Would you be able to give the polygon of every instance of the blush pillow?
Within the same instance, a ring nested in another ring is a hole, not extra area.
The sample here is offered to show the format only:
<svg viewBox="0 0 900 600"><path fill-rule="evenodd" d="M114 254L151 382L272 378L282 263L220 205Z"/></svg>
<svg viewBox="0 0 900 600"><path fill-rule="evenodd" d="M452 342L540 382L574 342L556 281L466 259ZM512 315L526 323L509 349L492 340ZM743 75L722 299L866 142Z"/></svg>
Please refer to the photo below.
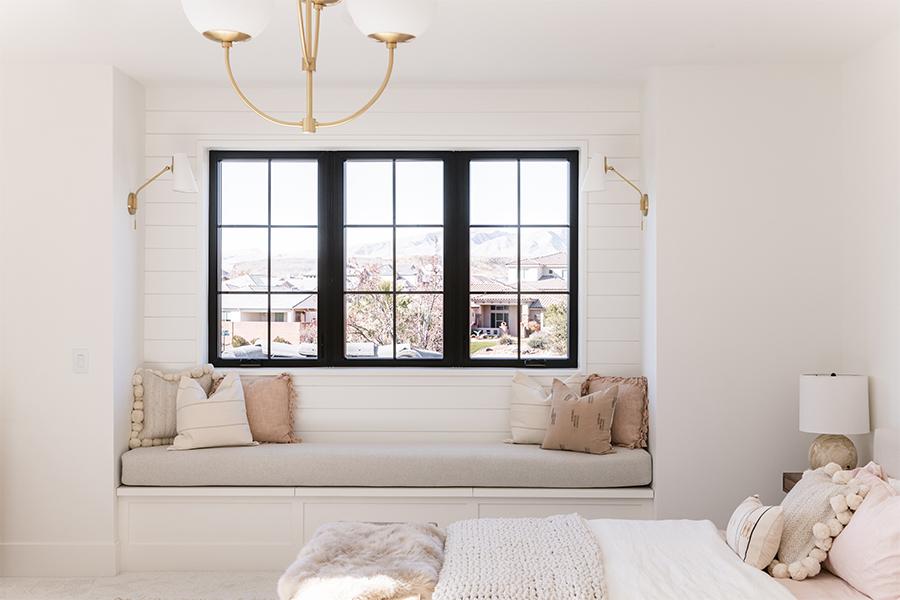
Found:
<svg viewBox="0 0 900 600"><path fill-rule="evenodd" d="M290 374L283 373L276 376L242 376L241 380L246 406L247 416L254 441L265 443L295 443L301 440L293 434L293 415L296 403L296 394ZM212 384L214 393L223 380L219 379Z"/></svg>
<svg viewBox="0 0 900 600"><path fill-rule="evenodd" d="M855 513L853 518L833 543L826 566L829 570L874 600L895 600L900 597L900 495L888 484L875 476L859 473L856 478L871 486L868 494Z"/></svg>
<svg viewBox="0 0 900 600"><path fill-rule="evenodd" d="M632 377L602 376L594 374L590 376L585 382L582 393L588 394L603 390L618 385L618 396L615 414L611 429L612 441L614 445L630 448L647 448L649 414L648 407L648 385L645 377Z"/></svg>

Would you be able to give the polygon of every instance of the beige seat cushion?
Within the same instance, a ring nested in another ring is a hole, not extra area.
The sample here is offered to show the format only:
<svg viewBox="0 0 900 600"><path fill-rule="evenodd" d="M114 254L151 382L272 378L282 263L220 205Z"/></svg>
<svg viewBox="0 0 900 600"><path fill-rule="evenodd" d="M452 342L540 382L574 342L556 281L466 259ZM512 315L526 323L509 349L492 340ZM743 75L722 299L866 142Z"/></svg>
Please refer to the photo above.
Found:
<svg viewBox="0 0 900 600"><path fill-rule="evenodd" d="M562 450L595 454L605 454L613 451L611 443L611 429L616 403L616 398L618 390L616 386L584 396L580 396L580 390L574 389L557 379L553 381L550 415L546 434L541 447L550 450Z"/></svg>
<svg viewBox="0 0 900 600"><path fill-rule="evenodd" d="M471 487L594 488L647 486L651 481L651 457L646 450L617 449L615 453L603 455L546 451L535 445L516 445L497 442L475 443L365 443L305 442L301 444L265 444L253 447L200 449L187 452L166 452L165 448L138 448L122 455L122 483L135 486L265 486L319 487L332 486L377 487Z"/></svg>
<svg viewBox="0 0 900 600"><path fill-rule="evenodd" d="M646 448L649 428L648 389L646 377L632 377L602 376L594 374L587 378L583 392L585 394L597 392L615 385L619 388L615 413L612 425L612 443L617 446L621 446L629 448Z"/></svg>

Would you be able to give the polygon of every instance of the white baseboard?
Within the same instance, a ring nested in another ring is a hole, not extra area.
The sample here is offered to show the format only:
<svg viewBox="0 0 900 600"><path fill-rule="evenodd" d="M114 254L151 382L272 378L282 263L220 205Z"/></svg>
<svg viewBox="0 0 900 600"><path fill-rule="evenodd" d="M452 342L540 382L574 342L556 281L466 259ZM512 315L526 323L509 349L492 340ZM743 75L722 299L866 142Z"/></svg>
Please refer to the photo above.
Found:
<svg viewBox="0 0 900 600"><path fill-rule="evenodd" d="M0 543L0 575L9 577L14 576L51 576L55 577L84 576L112 576L117 574L118 545L111 542L78 544L58 543Z"/></svg>

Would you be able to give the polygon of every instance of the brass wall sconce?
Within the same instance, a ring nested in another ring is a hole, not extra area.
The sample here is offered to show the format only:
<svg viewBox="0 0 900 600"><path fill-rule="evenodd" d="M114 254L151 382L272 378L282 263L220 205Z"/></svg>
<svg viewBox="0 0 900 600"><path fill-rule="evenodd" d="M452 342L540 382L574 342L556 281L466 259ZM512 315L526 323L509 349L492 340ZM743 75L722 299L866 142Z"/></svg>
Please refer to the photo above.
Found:
<svg viewBox="0 0 900 600"><path fill-rule="evenodd" d="M191 168L187 155L183 153L178 153L172 156L172 161L151 177L133 192L129 193L127 199L127 209L129 214L133 216L136 215L138 208L138 195L149 185L167 172L173 172L173 191L183 193L194 193L198 192L198 187Z"/></svg>
<svg viewBox="0 0 900 600"><path fill-rule="evenodd" d="M587 192L604 191L606 187L607 174L612 173L617 176L640 194L640 201L639 208L643 217L649 216L649 196L645 193L633 182L618 171L614 166L610 165L607 156L593 156L589 158L587 170L582 181L581 192ZM641 225L643 229L643 218L642 218Z"/></svg>

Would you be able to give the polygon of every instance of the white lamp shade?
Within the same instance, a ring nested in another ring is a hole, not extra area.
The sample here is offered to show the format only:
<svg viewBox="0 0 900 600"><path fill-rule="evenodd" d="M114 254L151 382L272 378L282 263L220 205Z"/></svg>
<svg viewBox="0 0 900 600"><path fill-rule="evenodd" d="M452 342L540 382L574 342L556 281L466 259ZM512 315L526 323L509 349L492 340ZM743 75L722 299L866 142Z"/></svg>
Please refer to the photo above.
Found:
<svg viewBox="0 0 900 600"><path fill-rule="evenodd" d="M198 192L198 187L187 155L183 153L178 153L173 155L173 188L175 192L190 193L194 193Z"/></svg>
<svg viewBox="0 0 900 600"><path fill-rule="evenodd" d="M210 31L227 31L240 32L256 38L261 33L270 21L275 0L182 0L183 11L191 24L198 32L203 33Z"/></svg>
<svg viewBox="0 0 900 600"><path fill-rule="evenodd" d="M604 168L605 156L596 155L589 158L586 172L582 180L581 187L581 192L595 192L605 190L606 186L606 174Z"/></svg>
<svg viewBox="0 0 900 600"><path fill-rule="evenodd" d="M436 13L437 8L434 0L348 0L347 6L354 23L364 35L368 36L379 33L395 33L411 35L415 37L419 36L428 28Z"/></svg>
<svg viewBox="0 0 900 600"><path fill-rule="evenodd" d="M868 388L868 377L863 375L826 375L801 375L799 385L799 429L804 432L823 434L862 434L870 432Z"/></svg>

